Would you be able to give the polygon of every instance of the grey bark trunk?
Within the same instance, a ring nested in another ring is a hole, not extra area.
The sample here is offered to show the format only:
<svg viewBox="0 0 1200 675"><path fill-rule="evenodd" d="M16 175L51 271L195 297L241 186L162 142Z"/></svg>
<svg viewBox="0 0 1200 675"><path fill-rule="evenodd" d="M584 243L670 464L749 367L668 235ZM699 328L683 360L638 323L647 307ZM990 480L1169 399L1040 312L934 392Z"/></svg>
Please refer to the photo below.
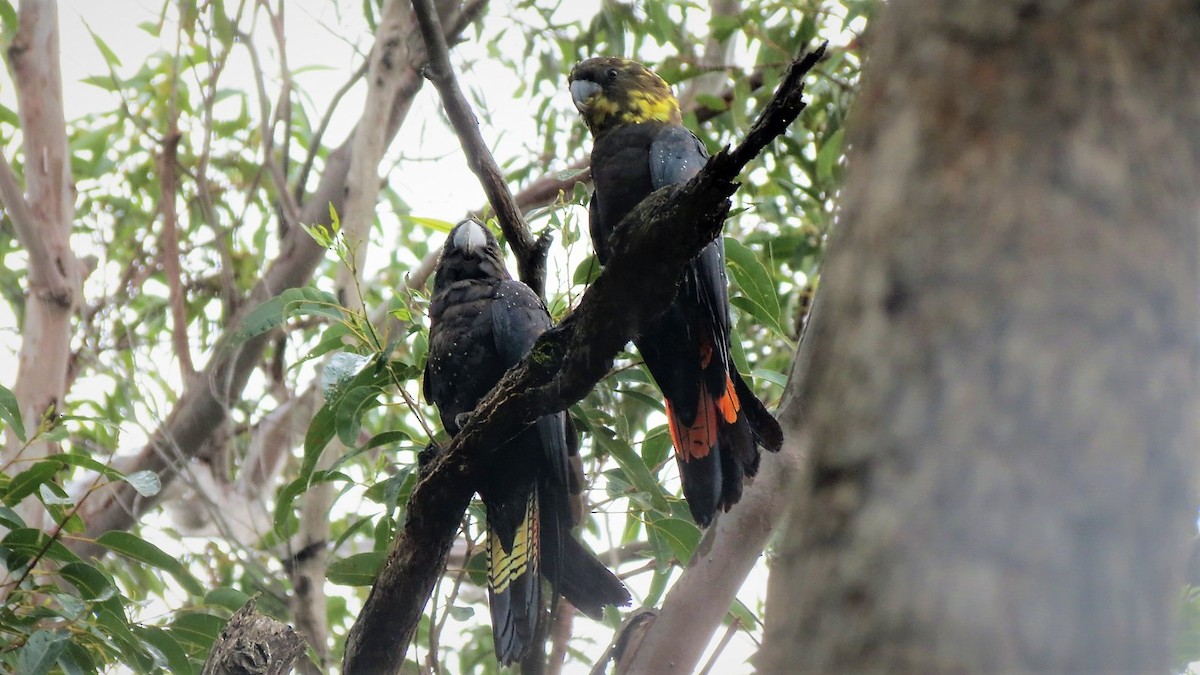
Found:
<svg viewBox="0 0 1200 675"><path fill-rule="evenodd" d="M1195 514L1198 290L1200 139L1200 4L1180 0L1036 2L1025 0L892 0L877 28L851 138L852 152L839 233L827 262L811 330L801 400L813 468L794 486L792 512L772 570L761 672L1168 672L1174 615Z"/></svg>

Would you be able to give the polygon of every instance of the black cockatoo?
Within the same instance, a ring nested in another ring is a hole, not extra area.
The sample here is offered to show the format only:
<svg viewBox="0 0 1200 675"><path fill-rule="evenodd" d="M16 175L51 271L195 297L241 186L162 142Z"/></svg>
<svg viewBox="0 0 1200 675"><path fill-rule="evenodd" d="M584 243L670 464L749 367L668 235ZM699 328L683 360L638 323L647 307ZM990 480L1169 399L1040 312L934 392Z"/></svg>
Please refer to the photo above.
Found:
<svg viewBox="0 0 1200 675"><path fill-rule="evenodd" d="M665 396L667 416L685 496L693 517L702 526L708 525L719 508L726 511L742 497L743 477L756 475L760 459L758 445L777 452L784 441L778 423L742 379L730 357L730 326L723 242L719 237L686 266L677 295L669 309L657 318L634 341L651 374ZM682 124L679 105L666 82L638 62L612 57L597 57L582 62L571 71L569 88L574 103L594 138L590 165L595 188L590 204L590 234L600 263L607 262L609 238L624 216L654 190L692 178L709 159L703 144Z"/></svg>
<svg viewBox="0 0 1200 675"><path fill-rule="evenodd" d="M559 592L584 614L599 619L606 605L628 605L631 597L624 585L571 535L566 414L545 415L487 458L477 489L486 508L487 530L488 582L495 647L499 661L507 665L521 658L529 648L540 607L540 575L545 575ZM543 303L528 286L509 277L496 238L482 225L470 219L457 225L446 240L436 272L430 315L429 351L424 380L424 396L436 404L446 432L455 436L479 400L527 353L539 335L552 325Z"/></svg>

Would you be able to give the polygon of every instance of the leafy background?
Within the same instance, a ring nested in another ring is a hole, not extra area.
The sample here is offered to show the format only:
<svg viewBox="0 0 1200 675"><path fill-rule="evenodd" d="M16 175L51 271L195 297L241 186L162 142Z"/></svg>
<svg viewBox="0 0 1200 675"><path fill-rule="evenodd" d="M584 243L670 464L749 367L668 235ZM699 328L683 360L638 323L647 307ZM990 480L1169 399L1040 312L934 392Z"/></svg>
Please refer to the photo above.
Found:
<svg viewBox="0 0 1200 675"><path fill-rule="evenodd" d="M98 6L68 1L61 7L69 137L77 194L72 246L92 265L74 335L70 391L60 410L33 429L22 425L9 389L0 388L0 421L19 439L56 438L66 453L40 461L8 460L0 469L0 550L10 596L0 612L0 669L18 672L196 671L230 613L256 594L261 611L291 622L296 532L308 517L301 504L316 485L332 486L325 610L334 665L415 481L416 455L430 439L445 437L418 387L426 350L428 289L412 281L453 222L485 202L427 86L380 169L385 181L359 286L367 314L344 307L337 294L337 271L352 263L347 244L327 229L310 230L330 251L311 285L286 291L231 326L251 286L279 249L279 195L264 168L264 154L280 158L289 191L311 190L328 156L330 139L345 138L366 86L352 75L366 59L381 2L187 0L157 4L122 0ZM737 363L770 406L778 402L828 233L842 173L843 125L859 80L860 48L875 1L553 2L492 3L451 55L514 192L546 176L572 176L591 147L563 86L571 64L593 54L620 54L649 62L683 94L690 124L713 151L740 138L793 54L823 39L833 48L808 85L809 106L794 129L751 165L726 228ZM569 412L581 431L590 510L583 535L630 583L637 605L656 606L700 539L680 495L660 398L635 354L623 354L610 376ZM230 329L244 337L282 327L228 421L176 482L163 487L154 473L124 473L129 454L144 444L182 392L181 345L195 364L207 362L217 336ZM474 506L409 657L414 671L495 672L480 553L482 512ZM557 319L575 304L597 272L586 233L583 186L530 213L531 227L556 233L547 296ZM97 541L114 555L86 562L64 545L84 536L77 509L105 484L99 478L125 481L161 502L133 532L110 532ZM178 221L186 335L179 335L169 317L171 275L160 243L162 193L156 154L176 115L180 131ZM14 364L22 331L26 261L6 214L0 224L0 355ZM762 564L727 616L733 645L715 661L714 672L743 672L761 634ZM621 617L610 614L606 627L577 621L566 670L577 673L599 658ZM0 83L0 147L20 172L27 170L10 82ZM46 506L56 525L48 533L27 526L15 507L31 495ZM0 0L5 47L12 41L16 14L10 0ZM265 444L287 451L264 464Z"/></svg>

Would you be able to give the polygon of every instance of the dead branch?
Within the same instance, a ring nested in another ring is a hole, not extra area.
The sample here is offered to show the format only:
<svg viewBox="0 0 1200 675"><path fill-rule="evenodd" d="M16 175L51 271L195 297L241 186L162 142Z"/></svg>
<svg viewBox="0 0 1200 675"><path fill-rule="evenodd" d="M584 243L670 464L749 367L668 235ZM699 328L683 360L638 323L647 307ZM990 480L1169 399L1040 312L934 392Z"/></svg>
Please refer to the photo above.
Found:
<svg viewBox="0 0 1200 675"><path fill-rule="evenodd" d="M257 612L255 599L251 599L233 615L214 645L203 667L202 675L286 675L291 672L296 659L304 652L306 641L289 626Z"/></svg>

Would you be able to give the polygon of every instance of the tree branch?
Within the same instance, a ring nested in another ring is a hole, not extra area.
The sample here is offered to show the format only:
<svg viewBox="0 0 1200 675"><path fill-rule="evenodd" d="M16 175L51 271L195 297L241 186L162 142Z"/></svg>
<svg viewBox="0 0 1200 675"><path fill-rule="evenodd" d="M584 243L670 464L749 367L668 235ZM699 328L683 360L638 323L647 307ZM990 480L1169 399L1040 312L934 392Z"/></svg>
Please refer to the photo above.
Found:
<svg viewBox="0 0 1200 675"><path fill-rule="evenodd" d="M71 352L72 320L78 308L81 282L79 263L69 243L74 213L74 183L71 172L62 96L57 3L47 0L36 2L28 0L20 3L16 30L6 54L16 87L19 120L23 138L25 196L21 193L10 166L4 173L4 199L22 221L13 220L28 255L28 293L14 391L26 429L37 429L44 415L59 407L65 394ZM11 461L19 452L25 459L37 459L60 451L57 443L40 437L24 445L10 429L6 436L3 460ZM28 524L38 527L48 514L36 498L27 498L17 509Z"/></svg>
<svg viewBox="0 0 1200 675"><path fill-rule="evenodd" d="M477 481L475 471L487 449L494 448L539 417L563 409L583 398L608 371L616 353L674 298L683 266L720 234L740 169L772 138L782 132L800 113L801 78L821 56L823 48L796 61L743 143L730 152L721 151L688 183L668 187L651 195L628 215L614 233L612 259L583 297L577 309L560 324L542 335L527 356L479 403L466 424L418 482L409 501L407 521L390 548L387 559L348 638L343 672L397 672L434 584L445 568L445 559Z"/></svg>
<svg viewBox="0 0 1200 675"><path fill-rule="evenodd" d="M18 240L31 259L42 260L49 260L51 256L45 243L39 235L37 223L25 199L20 181L16 175L6 157L0 154L0 199L14 226ZM30 285L35 287L52 283L63 283L63 278L44 279L46 272L45 265L31 265L29 270L30 278ZM70 290L64 287L57 292L66 294Z"/></svg>
<svg viewBox="0 0 1200 675"><path fill-rule="evenodd" d="M168 301L172 322L171 341L179 363L181 380L187 383L195 373L188 337L185 301L180 260L178 221L176 204L178 181L177 166L178 147L182 137L178 125L179 114L178 99L180 54L182 43L182 27L177 27L175 53L172 60L167 118L167 125L158 159L161 194L160 210L162 217L162 230L160 236L160 253L162 260L162 268L168 284Z"/></svg>
<svg viewBox="0 0 1200 675"><path fill-rule="evenodd" d="M218 340L209 363L188 386L149 443L133 461L129 471L148 470L156 472L165 485L176 476L183 462L194 455L227 415L227 410L239 401L247 380L274 334L270 332L239 342L235 336L240 316L263 301L287 289L306 284L326 253L302 228L290 228L281 243L279 256L270 264L242 306L242 312ZM99 557L107 550L91 541L109 530L129 528L158 498L142 499L127 483L118 482L89 500L82 516L87 525L85 537L70 542L70 547L81 557ZM300 212L300 222L330 225L329 204L339 211L343 209L353 137L329 154L319 186ZM410 67L391 73L402 80L397 99L390 103L386 142L393 138L422 82L411 60L417 57L409 53ZM461 30L467 24L461 13L452 24L452 29ZM464 12L479 7L468 4Z"/></svg>
<svg viewBox="0 0 1200 675"><path fill-rule="evenodd" d="M447 44L431 0L411 0L424 39L429 60L424 73L438 91L447 115L460 141L469 166L479 179L508 243L517 258L518 276L540 296L544 296L547 258L551 237L548 230L535 240L527 224L479 130L478 120L460 88L451 66Z"/></svg>

